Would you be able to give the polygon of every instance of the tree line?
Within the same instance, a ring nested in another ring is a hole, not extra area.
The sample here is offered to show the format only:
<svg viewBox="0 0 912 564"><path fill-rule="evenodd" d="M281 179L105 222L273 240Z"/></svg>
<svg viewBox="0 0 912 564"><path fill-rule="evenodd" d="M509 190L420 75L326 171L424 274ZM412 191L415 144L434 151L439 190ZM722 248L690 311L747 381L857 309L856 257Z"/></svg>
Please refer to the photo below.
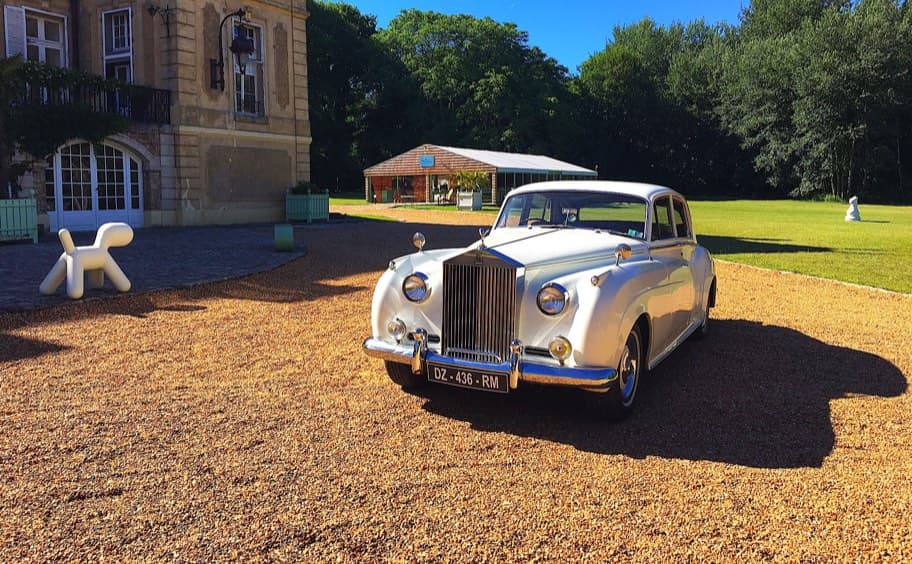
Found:
<svg viewBox="0 0 912 564"><path fill-rule="evenodd" d="M378 29L375 17L345 3L311 2L308 29L313 181L333 191L354 191L362 185L362 169L422 143L548 155L598 170L601 178L644 181L673 186L689 195L712 197L788 197L845 199L854 194L868 201L912 202L912 75L912 13L903 0L753 0L735 25L697 21L661 26L650 20L613 28L613 39L572 73L529 41L528 34L512 24L476 17L404 9L385 29Z"/></svg>

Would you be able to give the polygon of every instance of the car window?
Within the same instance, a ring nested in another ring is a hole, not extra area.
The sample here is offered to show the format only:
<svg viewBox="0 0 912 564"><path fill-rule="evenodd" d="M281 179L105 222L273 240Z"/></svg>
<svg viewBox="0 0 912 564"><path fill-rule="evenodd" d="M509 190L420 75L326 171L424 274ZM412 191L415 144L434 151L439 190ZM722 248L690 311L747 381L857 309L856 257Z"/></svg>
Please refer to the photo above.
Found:
<svg viewBox="0 0 912 564"><path fill-rule="evenodd" d="M653 211L653 218L651 240L657 240L670 239L675 237L675 233L669 208L669 203L670 197L665 196L655 199Z"/></svg>
<svg viewBox="0 0 912 564"><path fill-rule="evenodd" d="M548 198L541 194L532 194L527 197L513 197L507 200L503 213L498 225L500 227L510 227L525 226L531 221L534 223L550 223L550 202Z"/></svg>
<svg viewBox="0 0 912 564"><path fill-rule="evenodd" d="M539 220L547 222L550 221L551 200L543 195L537 194L531 199L527 219Z"/></svg>
<svg viewBox="0 0 912 564"><path fill-rule="evenodd" d="M691 234L684 203L680 198L673 198L673 218L676 228L677 237L682 238L691 238Z"/></svg>
<svg viewBox="0 0 912 564"><path fill-rule="evenodd" d="M646 201L636 196L606 192L560 191L549 191L545 193L528 193L511 196L505 204L503 212L497 223L497 227L513 227L531 225L604 230L630 237L641 239L645 238Z"/></svg>

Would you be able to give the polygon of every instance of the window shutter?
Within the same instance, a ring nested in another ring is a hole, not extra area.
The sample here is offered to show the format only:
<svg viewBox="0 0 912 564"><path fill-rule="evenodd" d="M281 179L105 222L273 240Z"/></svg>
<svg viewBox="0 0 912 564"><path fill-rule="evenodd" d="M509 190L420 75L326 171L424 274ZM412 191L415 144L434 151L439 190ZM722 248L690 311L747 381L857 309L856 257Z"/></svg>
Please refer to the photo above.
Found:
<svg viewBox="0 0 912 564"><path fill-rule="evenodd" d="M26 53L26 30L24 9L20 7L8 6L4 6L4 12L6 47L6 56L11 57L17 54L21 54L25 59Z"/></svg>

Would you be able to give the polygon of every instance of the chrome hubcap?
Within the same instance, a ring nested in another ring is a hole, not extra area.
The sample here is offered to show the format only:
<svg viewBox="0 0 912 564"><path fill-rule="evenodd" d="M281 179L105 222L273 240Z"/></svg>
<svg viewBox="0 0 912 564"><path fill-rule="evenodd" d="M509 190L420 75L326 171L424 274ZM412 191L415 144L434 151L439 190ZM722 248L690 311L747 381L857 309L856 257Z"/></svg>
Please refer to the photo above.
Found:
<svg viewBox="0 0 912 564"><path fill-rule="evenodd" d="M627 406L632 403L637 387L639 355L639 345L638 340L635 334L631 334L624 349L619 368L619 383L622 405Z"/></svg>

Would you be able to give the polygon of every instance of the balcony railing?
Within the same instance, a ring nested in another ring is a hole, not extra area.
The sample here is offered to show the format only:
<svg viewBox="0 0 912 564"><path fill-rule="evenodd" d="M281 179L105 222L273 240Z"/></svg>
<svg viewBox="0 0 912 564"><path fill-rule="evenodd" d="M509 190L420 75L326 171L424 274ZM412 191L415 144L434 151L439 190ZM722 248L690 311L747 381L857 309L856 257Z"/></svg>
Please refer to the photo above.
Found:
<svg viewBox="0 0 912 564"><path fill-rule="evenodd" d="M23 87L19 102L24 105L59 106L78 105L96 112L117 114L136 122L156 124L170 124L171 91L143 86L105 81L92 84L74 84L49 86L46 82L38 80L27 80L22 83Z"/></svg>
<svg viewBox="0 0 912 564"><path fill-rule="evenodd" d="M263 117L265 114L264 104L262 100L257 100L251 97L242 97L237 94L235 102L235 113L242 116L253 117Z"/></svg>

